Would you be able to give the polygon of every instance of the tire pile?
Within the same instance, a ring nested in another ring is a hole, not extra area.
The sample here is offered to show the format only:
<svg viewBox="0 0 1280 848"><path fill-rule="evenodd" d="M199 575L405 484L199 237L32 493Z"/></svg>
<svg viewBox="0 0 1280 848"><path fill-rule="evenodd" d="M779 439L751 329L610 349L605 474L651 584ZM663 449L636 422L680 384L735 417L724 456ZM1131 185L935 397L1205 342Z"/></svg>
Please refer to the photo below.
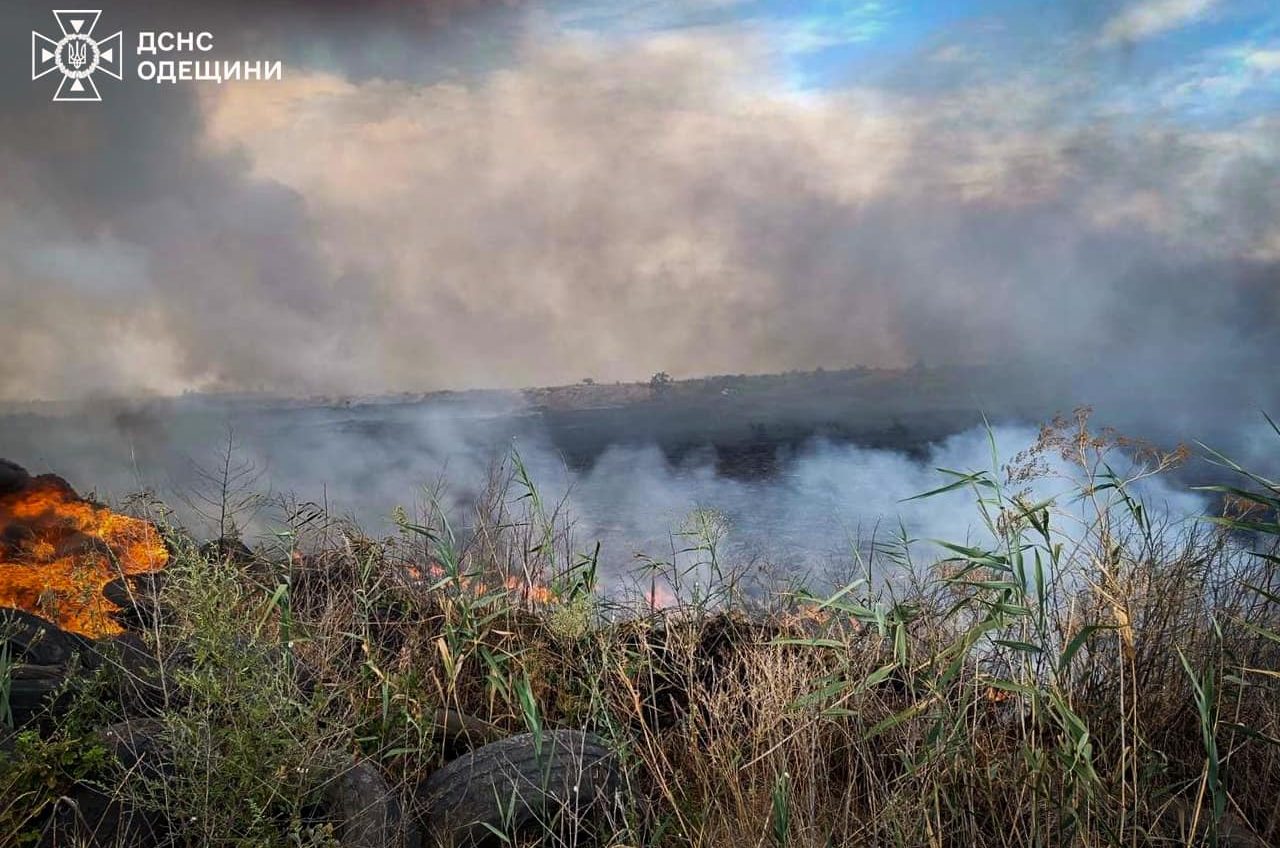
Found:
<svg viewBox="0 0 1280 848"><path fill-rule="evenodd" d="M366 760L335 765L318 818L331 823L342 848L419 848L423 846L501 844L496 833L517 833L532 827L577 827L598 812L613 805L620 787L617 759L601 739L582 730L563 729L516 735L474 748L423 779L415 789L413 814L407 813L377 767ZM156 719L146 717L147 706L159 701L159 667L134 633L102 640L88 640L23 611L0 608L0 652L7 656L8 716L0 716L15 729L53 727L64 710L68 677L112 663L122 681L121 703L137 710L137 718L108 725L98 732L105 747L124 770L163 776L166 760ZM79 785L46 816L39 845L161 846L167 844L165 821L133 811L89 785ZM12 743L12 731L0 728L0 762ZM440 723L456 723L458 718L446 716Z"/></svg>
<svg viewBox="0 0 1280 848"><path fill-rule="evenodd" d="M615 803L620 786L617 758L596 735L573 729L550 730L492 741L494 727L441 710L436 720L444 737L487 740L421 780L412 794L412 810L404 810L377 765L335 751L317 820L331 825L341 848L431 848L438 845L503 844L498 834L514 834L531 827L576 830ZM56 727L69 705L68 683L88 673L106 669L126 719L97 730L105 749L125 771L163 778L172 759L165 750L156 708L164 703L163 668L139 635L165 616L159 602L164 572L151 572L109 582L103 593L124 632L93 640L24 610L0 606L0 769L14 749L16 731L33 730L42 734ZM78 784L47 811L39 825L41 846L168 846L166 821L153 813L127 809L121 801L88 784ZM0 488L12 491L32 480L21 467L0 459ZM25 528L9 526L8 533L21 535ZM183 663L180 656L165 663Z"/></svg>

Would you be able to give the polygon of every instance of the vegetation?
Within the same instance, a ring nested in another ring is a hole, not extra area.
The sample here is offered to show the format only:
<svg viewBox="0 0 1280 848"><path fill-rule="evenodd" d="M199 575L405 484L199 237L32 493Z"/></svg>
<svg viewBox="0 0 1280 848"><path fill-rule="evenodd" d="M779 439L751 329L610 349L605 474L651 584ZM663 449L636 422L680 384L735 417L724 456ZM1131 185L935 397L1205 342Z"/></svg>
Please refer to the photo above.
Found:
<svg viewBox="0 0 1280 848"><path fill-rule="evenodd" d="M668 391L674 381L672 377L665 371L661 371L654 374L649 381L649 385L654 395L660 395Z"/></svg>
<svg viewBox="0 0 1280 848"><path fill-rule="evenodd" d="M1211 454L1235 480L1215 490L1225 503L1221 518L1189 526L1167 522L1137 495L1135 480L1164 472L1184 458L1090 432L1083 417L1046 428L1036 449L983 473L944 472L943 490L968 489L989 544L946 544L940 561L916 562L922 545L900 538L831 589L790 585L752 592L717 550L720 527L703 515L687 542L699 563L692 575L649 561L635 591L604 590L595 558L569 549L562 514L541 499L516 455L463 534L438 512L401 517L398 537L375 541L311 508L294 508L283 531L248 557L201 551L174 534L176 556L163 589L164 615L145 629L146 648L164 662L163 696L148 707L154 736L178 754L163 774L124 768L105 755L96 731L126 710L102 673L73 682L72 710L55 725L18 735L0 769L0 832L30 841L74 781L94 781L107 795L164 815L186 845L325 845L333 830L312 814L336 759L358 757L377 766L412 808L413 786L456 752L438 730L441 708L509 733L564 727L590 728L621 753L625 780L595 834L603 844L661 846L975 846L1266 845L1280 840L1280 523L1280 485ZM1026 491L1051 450L1067 458L1077 474L1074 498L1032 503ZM584 834L549 822L528 844L584 845ZM1123 476L1113 470L1121 453L1138 464Z"/></svg>

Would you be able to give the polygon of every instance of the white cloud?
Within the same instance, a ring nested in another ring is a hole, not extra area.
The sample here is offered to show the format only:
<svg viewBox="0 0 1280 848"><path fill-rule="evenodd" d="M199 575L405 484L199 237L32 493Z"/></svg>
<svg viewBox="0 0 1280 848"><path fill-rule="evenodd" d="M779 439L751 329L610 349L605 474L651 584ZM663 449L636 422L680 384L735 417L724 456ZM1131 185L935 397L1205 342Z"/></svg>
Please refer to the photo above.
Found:
<svg viewBox="0 0 1280 848"><path fill-rule="evenodd" d="M949 44L939 47L928 54L929 61L947 64L959 64L972 62L977 56L973 49L963 44Z"/></svg>
<svg viewBox="0 0 1280 848"><path fill-rule="evenodd" d="M833 47L871 41L886 31L894 12L878 2L864 2L843 8L839 12L819 15L784 17L757 21L761 29L779 43L783 52L794 54L812 53Z"/></svg>
<svg viewBox="0 0 1280 848"><path fill-rule="evenodd" d="M1280 89L1280 49L1261 49L1247 43L1205 50L1185 63L1172 66L1128 90L1126 97L1116 102L1126 103L1129 114L1138 116L1150 114L1152 103L1181 116L1239 117L1257 111L1247 96Z"/></svg>
<svg viewBox="0 0 1280 848"><path fill-rule="evenodd" d="M1254 70L1264 73L1280 72L1280 48L1274 49L1256 49L1245 54L1244 61L1246 66Z"/></svg>
<svg viewBox="0 0 1280 848"><path fill-rule="evenodd" d="M1110 19L1103 28L1101 42L1106 45L1143 40L1192 23L1205 17L1219 0L1141 0Z"/></svg>

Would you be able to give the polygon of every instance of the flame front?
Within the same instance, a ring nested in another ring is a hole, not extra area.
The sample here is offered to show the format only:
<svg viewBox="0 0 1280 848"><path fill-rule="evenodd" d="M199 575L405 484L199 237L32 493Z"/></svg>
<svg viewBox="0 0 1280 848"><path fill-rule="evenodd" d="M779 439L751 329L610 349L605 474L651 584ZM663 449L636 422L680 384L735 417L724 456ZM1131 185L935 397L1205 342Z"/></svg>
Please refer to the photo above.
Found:
<svg viewBox="0 0 1280 848"><path fill-rule="evenodd" d="M509 591L518 593L521 598L539 604L551 604L555 599L555 594L551 588L537 583L528 583L516 576L509 576L505 582L505 588Z"/></svg>
<svg viewBox="0 0 1280 848"><path fill-rule="evenodd" d="M30 484L16 492L0 495L0 606L18 608L55 622L63 628L95 639L123 632L113 615L119 609L102 594L106 585L118 577L159 570L168 563L168 553L159 534L151 523L120 514L80 498L60 479L50 476L31 479Z"/></svg>

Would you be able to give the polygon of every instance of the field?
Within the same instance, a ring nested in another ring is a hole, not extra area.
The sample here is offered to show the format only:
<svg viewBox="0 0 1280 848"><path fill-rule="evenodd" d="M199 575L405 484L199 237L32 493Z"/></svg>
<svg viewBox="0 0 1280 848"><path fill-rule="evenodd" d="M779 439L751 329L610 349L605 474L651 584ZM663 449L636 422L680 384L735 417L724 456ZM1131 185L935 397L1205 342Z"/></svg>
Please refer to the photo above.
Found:
<svg viewBox="0 0 1280 848"><path fill-rule="evenodd" d="M318 511L301 514L253 551L230 544L200 548L152 503L133 506L160 522L173 555L159 588L134 587L155 612L130 625L158 672L150 699L130 695L128 663L102 662L65 682L58 712L7 738L0 780L0 828L16 844L74 844L85 837L76 786L121 806L173 845L367 845L323 801L345 762L360 762L388 783L404 816L394 839L451 840L424 812L422 782L463 749L522 731L552 747L555 728L589 729L616 758L616 778L588 809L494 797L498 818L471 836L491 844L701 846L939 846L1268 845L1280 838L1275 799L1280 789L1280 578L1276 573L1278 486L1219 457L1223 519L1174 525L1136 497L1138 479L1174 472L1184 456L1092 433L1085 416L1046 427L1035 450L1017 457L994 457L990 472L940 477L940 487L967 491L990 543L956 545L939 561L917 561L905 541L880 544L866 573L892 572L896 579L870 581L856 572L834 593L786 581L747 587L740 565L723 558L710 520L686 539L693 567L651 560L633 596L604 595L591 551L566 548L561 520L517 459L470 515L403 516L397 535L377 540ZM162 766L123 761L99 731L127 717L164 756ZM1074 496L1032 503L1025 494L1052 454L1074 469ZM1123 478L1112 471L1122 454L1138 461Z"/></svg>
<svg viewBox="0 0 1280 848"><path fill-rule="evenodd" d="M360 496L347 505L363 517L388 510L395 503L369 505L371 492L389 488L396 500L435 474L435 466L411 466L416 478L402 473L407 457L466 454L502 457L514 439L542 446L574 470L588 469L608 448L655 445L671 463L692 455L711 454L717 473L736 480L766 477L776 471L779 457L817 439L918 454L930 443L989 421L1043 421L1073 408L1068 394L1049 380L1029 381L1002 369L937 367L902 370L853 369L770 375L733 375L652 383L586 384L515 391L442 392L364 397L313 397L288 400L260 395L194 395L178 398L106 399L93 403L11 403L0 407L0 454L33 469L57 472L82 488L122 497L143 488L190 488L192 460L205 460L226 442L229 425L245 453L270 470L276 489L314 498L322 484L333 494L347 485ZM1142 433L1170 445L1203 433ZM334 470L335 457L359 455L360 463ZM1123 428L1123 408L1098 410ZM399 474L395 487L378 484ZM163 492L170 501L185 492Z"/></svg>

